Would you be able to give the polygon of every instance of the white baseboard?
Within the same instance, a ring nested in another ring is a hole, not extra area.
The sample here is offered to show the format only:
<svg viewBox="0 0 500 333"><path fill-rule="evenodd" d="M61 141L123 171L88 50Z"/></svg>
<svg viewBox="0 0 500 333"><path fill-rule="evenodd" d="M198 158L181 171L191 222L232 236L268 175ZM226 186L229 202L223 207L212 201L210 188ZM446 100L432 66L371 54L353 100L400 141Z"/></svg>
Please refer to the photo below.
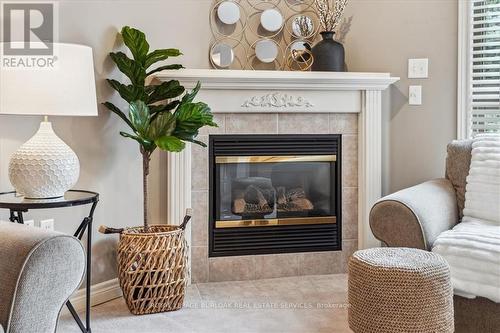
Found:
<svg viewBox="0 0 500 333"><path fill-rule="evenodd" d="M91 286L91 291L90 295L91 303L90 301L91 306L95 306L120 297L122 296L122 292L117 278L111 280L105 281ZM87 289L83 288L76 291L72 296L70 300L77 312L85 309L85 295ZM67 312L66 306L64 312Z"/></svg>

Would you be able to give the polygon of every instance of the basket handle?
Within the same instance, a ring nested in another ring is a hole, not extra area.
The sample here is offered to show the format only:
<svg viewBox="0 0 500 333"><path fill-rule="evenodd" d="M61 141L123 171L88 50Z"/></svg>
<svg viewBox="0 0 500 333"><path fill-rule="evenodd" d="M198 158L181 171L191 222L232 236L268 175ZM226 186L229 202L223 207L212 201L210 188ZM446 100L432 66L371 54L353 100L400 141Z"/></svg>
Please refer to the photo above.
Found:
<svg viewBox="0 0 500 333"><path fill-rule="evenodd" d="M107 234L122 233L124 230L124 228L115 228L109 227L102 225L100 227L99 225L98 231L103 234Z"/></svg>
<svg viewBox="0 0 500 333"><path fill-rule="evenodd" d="M187 208L186 211L185 216L182 223L179 228L183 230L185 230L186 227L188 222L189 222L192 216L192 208Z"/></svg>

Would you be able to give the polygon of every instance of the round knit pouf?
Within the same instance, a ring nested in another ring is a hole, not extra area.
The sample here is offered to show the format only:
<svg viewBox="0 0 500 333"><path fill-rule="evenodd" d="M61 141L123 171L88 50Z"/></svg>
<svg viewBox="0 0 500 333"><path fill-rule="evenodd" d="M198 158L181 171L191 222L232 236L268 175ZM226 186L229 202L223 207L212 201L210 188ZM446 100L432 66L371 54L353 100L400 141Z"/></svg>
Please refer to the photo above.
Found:
<svg viewBox="0 0 500 333"><path fill-rule="evenodd" d="M407 248L375 248L355 252L349 262L348 298L350 306L348 313L349 326L355 333L384 333L388 332L409 333L445 333L454 331L453 292L450 280L450 270L448 264L440 255L422 250Z"/></svg>

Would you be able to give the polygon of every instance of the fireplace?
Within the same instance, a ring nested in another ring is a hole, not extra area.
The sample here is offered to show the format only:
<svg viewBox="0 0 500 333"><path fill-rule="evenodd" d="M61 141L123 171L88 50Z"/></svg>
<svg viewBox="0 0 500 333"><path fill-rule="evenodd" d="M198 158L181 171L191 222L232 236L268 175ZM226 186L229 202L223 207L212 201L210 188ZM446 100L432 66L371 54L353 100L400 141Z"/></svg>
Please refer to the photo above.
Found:
<svg viewBox="0 0 500 333"><path fill-rule="evenodd" d="M341 250L341 135L210 135L209 140L209 257L260 254Z"/></svg>

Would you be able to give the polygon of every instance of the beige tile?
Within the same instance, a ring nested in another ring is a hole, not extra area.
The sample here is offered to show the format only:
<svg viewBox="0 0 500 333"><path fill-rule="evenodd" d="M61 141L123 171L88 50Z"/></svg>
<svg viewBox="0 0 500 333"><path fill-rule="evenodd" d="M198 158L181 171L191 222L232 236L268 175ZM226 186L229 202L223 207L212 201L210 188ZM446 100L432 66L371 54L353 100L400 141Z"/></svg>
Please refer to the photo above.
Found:
<svg viewBox="0 0 500 333"><path fill-rule="evenodd" d="M344 114L341 113L337 114L330 114L329 117L330 133L335 134L358 134L358 114L354 113L355 114L344 113Z"/></svg>
<svg viewBox="0 0 500 333"><path fill-rule="evenodd" d="M218 113L220 114L214 114L214 121L218 126L219 127L214 127L206 126L200 129L199 133L200 135L215 134L223 134L225 130L225 116L226 115Z"/></svg>
<svg viewBox="0 0 500 333"><path fill-rule="evenodd" d="M192 246L201 246L208 247L208 218L209 220L208 211L208 191L192 191L192 203L193 213L191 230L192 242Z"/></svg>
<svg viewBox="0 0 500 333"><path fill-rule="evenodd" d="M347 290L348 278L347 274L335 274L333 275L323 275L309 276L308 278L313 286L318 290L326 292L346 292Z"/></svg>
<svg viewBox="0 0 500 333"><path fill-rule="evenodd" d="M358 239L358 188L350 187L344 187L342 190L342 237L344 240L349 239Z"/></svg>
<svg viewBox="0 0 500 333"><path fill-rule="evenodd" d="M261 255L255 256L255 275L257 279L273 278L291 276L298 276L298 259L297 254L273 254L271 255Z"/></svg>
<svg viewBox="0 0 500 333"><path fill-rule="evenodd" d="M330 251L326 252L317 252L301 253L297 254L298 258L299 266L299 275L310 275L327 274L331 274L340 273L342 270L342 253L339 251Z"/></svg>
<svg viewBox="0 0 500 333"><path fill-rule="evenodd" d="M192 172L192 183L191 188L194 190L208 190L208 147L203 147L196 144L192 144L192 164L191 168ZM196 139L203 142L208 146L208 135L201 135Z"/></svg>
<svg viewBox="0 0 500 333"><path fill-rule="evenodd" d="M209 282L232 281L239 281L255 279L255 256L236 256L234 257L227 257L209 258Z"/></svg>
<svg viewBox="0 0 500 333"><path fill-rule="evenodd" d="M277 134L277 114L239 114L227 114L225 118L225 132L228 134Z"/></svg>
<svg viewBox="0 0 500 333"><path fill-rule="evenodd" d="M283 113L278 115L278 134L324 134L329 133L329 123L328 114L297 114L291 113L287 114Z"/></svg>
<svg viewBox="0 0 500 333"><path fill-rule="evenodd" d="M343 240L342 245L342 260L343 272L346 273L348 269L347 264L350 257L354 252L358 250L358 241L356 240Z"/></svg>
<svg viewBox="0 0 500 333"><path fill-rule="evenodd" d="M342 135L342 183L344 187L357 187L358 181L358 139L357 135Z"/></svg>
<svg viewBox="0 0 500 333"><path fill-rule="evenodd" d="M167 327L169 332L184 333L202 332L207 333L236 332L240 333L261 332L314 333L349 332L347 318L347 280L345 275L322 275L271 279L269 280L213 283L202 283L188 287L183 309L177 311L149 315L146 322L143 317L131 315L122 297L92 308L92 320L93 330L97 332L164 332ZM71 315L67 312L59 319L57 332L62 333L80 332Z"/></svg>
<svg viewBox="0 0 500 333"><path fill-rule="evenodd" d="M199 290L200 296L203 300L211 300L232 299L248 299L256 295L258 291L251 281L228 281L226 282L212 282L200 284L197 285Z"/></svg>
<svg viewBox="0 0 500 333"><path fill-rule="evenodd" d="M208 246L192 246L191 249L191 275L192 283L199 283L208 282L208 273L209 269L208 260Z"/></svg>

